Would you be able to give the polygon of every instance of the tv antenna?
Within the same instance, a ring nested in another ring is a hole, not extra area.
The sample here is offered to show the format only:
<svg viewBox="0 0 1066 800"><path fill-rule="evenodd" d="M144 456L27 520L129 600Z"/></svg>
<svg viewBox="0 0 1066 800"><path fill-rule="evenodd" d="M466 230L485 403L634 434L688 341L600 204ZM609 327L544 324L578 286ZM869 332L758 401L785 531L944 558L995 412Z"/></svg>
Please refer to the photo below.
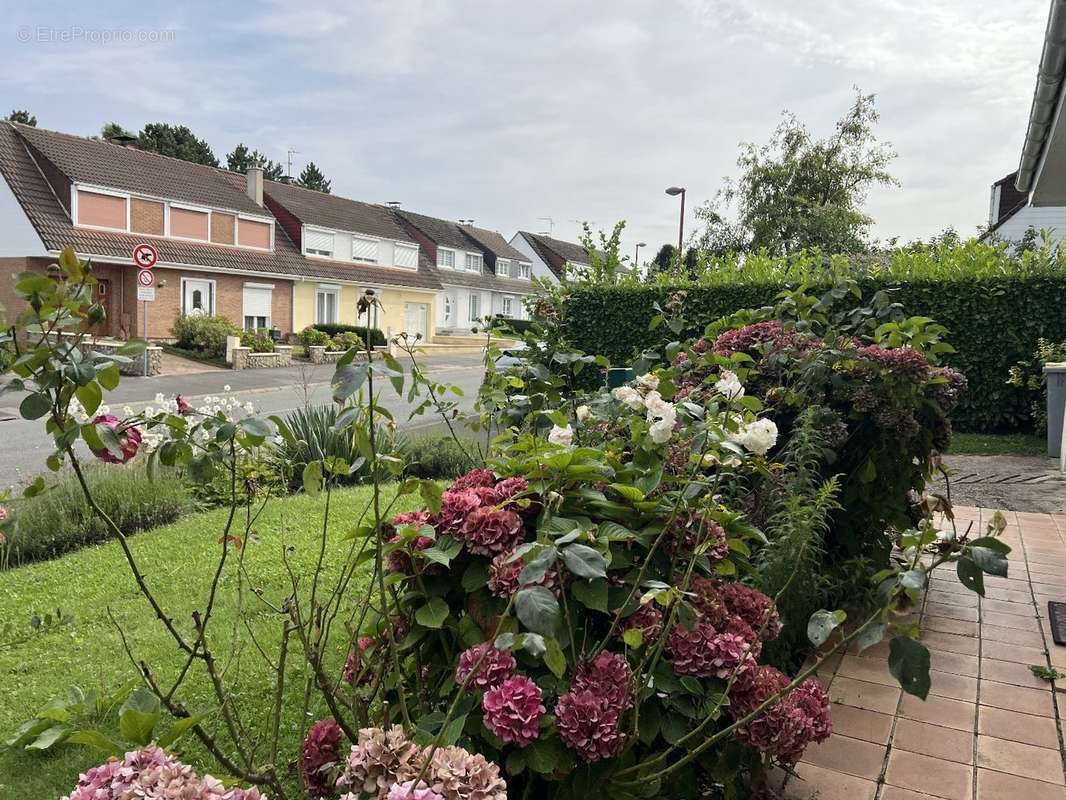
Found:
<svg viewBox="0 0 1066 800"><path fill-rule="evenodd" d="M291 180L292 174L292 170L293 156L300 152L290 147L287 151L287 175Z"/></svg>
<svg viewBox="0 0 1066 800"><path fill-rule="evenodd" d="M537 221L547 221L549 224L549 230L547 234L549 237L553 237L554 222L553 218L549 217L539 217Z"/></svg>

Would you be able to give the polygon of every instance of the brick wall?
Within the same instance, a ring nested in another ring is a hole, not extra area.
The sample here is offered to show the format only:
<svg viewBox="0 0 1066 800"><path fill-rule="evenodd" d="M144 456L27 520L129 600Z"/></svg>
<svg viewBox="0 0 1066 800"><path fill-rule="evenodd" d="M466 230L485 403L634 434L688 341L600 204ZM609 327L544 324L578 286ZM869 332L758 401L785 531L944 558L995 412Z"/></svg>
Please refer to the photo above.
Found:
<svg viewBox="0 0 1066 800"><path fill-rule="evenodd" d="M164 207L162 203L133 197L130 209L130 225L133 232L159 236L164 235Z"/></svg>
<svg viewBox="0 0 1066 800"><path fill-rule="evenodd" d="M235 217L231 215L215 212L211 213L211 223L210 238L212 242L222 244L235 244Z"/></svg>
<svg viewBox="0 0 1066 800"><path fill-rule="evenodd" d="M27 257L0 258L0 317L9 323L25 308L25 303L15 292L12 277L20 272L30 271L45 273L50 265L55 263L55 259ZM123 267L117 265L93 263L94 274L100 279L108 281L109 298L103 299L95 292L93 300L101 300L108 310L108 319L96 333L102 336L123 336L125 332L123 325L123 316L128 307L122 290Z"/></svg>

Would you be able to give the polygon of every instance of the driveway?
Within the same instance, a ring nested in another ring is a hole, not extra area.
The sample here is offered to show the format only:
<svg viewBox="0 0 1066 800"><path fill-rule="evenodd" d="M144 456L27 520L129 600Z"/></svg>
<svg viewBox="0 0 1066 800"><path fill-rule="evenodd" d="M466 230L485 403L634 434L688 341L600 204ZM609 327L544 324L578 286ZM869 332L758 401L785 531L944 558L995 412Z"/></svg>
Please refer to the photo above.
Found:
<svg viewBox="0 0 1066 800"><path fill-rule="evenodd" d="M331 365L307 365L288 368L240 371L220 370L190 374L144 377L124 377L115 391L105 395L104 402L118 415L125 405L137 412L153 404L158 393L169 398L180 393L194 405L205 396L224 394L226 385L241 403L252 402L260 414L283 414L306 405L323 405L331 402L330 383L334 369ZM46 469L44 462L54 447L41 421L21 421L17 411L22 395L0 396L0 487L24 485ZM422 360L427 373L434 380L459 386L464 394L458 401L463 412L471 409L484 372L479 354L435 354ZM407 420L413 405L395 393L387 382L383 382L380 402L392 412L400 426L411 429L432 425L438 418L426 415Z"/></svg>

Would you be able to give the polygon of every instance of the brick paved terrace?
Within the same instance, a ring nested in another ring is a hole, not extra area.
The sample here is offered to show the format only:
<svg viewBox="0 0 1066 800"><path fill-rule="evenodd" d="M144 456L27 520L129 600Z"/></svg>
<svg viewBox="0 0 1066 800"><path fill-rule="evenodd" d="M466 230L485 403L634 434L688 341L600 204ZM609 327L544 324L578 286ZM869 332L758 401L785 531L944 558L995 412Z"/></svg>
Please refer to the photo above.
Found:
<svg viewBox="0 0 1066 800"><path fill-rule="evenodd" d="M921 610L923 641L931 652L932 688L926 701L902 693L887 667L887 641L860 654L852 651L833 659L820 677L827 682L833 705L834 735L825 744L809 746L794 775L784 781L784 795L791 799L854 800L1066 800L1062 717L1066 712L1066 681L1051 683L1033 675L1029 665L1053 666L1066 673L1066 647L1055 646L1047 621L1047 601L1066 600L1066 516L1005 511L1008 526L1002 537L1012 548L1008 578L985 576L986 596L981 598L961 585L952 567L935 571ZM955 510L960 533L972 520L975 532L983 532L991 509L961 508Z"/></svg>

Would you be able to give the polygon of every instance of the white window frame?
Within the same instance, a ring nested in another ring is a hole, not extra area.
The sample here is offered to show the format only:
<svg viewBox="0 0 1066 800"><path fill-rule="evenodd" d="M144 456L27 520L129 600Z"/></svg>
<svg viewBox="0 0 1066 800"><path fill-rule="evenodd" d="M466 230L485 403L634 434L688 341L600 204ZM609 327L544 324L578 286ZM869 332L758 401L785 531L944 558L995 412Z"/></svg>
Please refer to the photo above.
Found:
<svg viewBox="0 0 1066 800"><path fill-rule="evenodd" d="M334 284L319 284L314 293L314 324L336 325L340 320L340 287ZM319 319L319 298L327 294L332 295L334 302L334 317L332 320L328 319Z"/></svg>
<svg viewBox="0 0 1066 800"><path fill-rule="evenodd" d="M215 316L217 295L217 281L213 279L194 277L182 277L180 287L181 291L180 304L181 313L183 316L187 315L185 304L186 293L185 289L187 281L192 281L206 283L210 285L210 291L208 315Z"/></svg>
<svg viewBox="0 0 1066 800"><path fill-rule="evenodd" d="M348 232L351 239L351 259L359 263L372 264L377 265L380 261L380 246L382 239L353 232ZM372 242L375 246L375 258L372 259L355 256L355 246L356 239L366 242Z"/></svg>
<svg viewBox="0 0 1066 800"><path fill-rule="evenodd" d="M437 252L437 266L450 269L455 269L457 251L450 248L438 247ZM450 256L450 263L446 263L446 260L441 257L445 255Z"/></svg>
<svg viewBox="0 0 1066 800"><path fill-rule="evenodd" d="M498 276L511 277L511 266L513 262L511 259L497 258L495 268L495 274ZM506 265L506 271L501 273L501 267Z"/></svg>
<svg viewBox="0 0 1066 800"><path fill-rule="evenodd" d="M479 273L483 273L484 261L483 255L479 253L466 252L464 266L466 271Z"/></svg>
<svg viewBox="0 0 1066 800"><path fill-rule="evenodd" d="M477 322L480 318L480 305L481 295L478 293L470 293L468 300L468 316L470 322Z"/></svg>
<svg viewBox="0 0 1066 800"><path fill-rule="evenodd" d="M336 232L329 229L320 228L313 226L304 226L304 230L301 239L302 248L305 256L317 258L325 258L333 260L336 252ZM307 238L306 233L309 232L330 236L332 243L332 250L327 254L316 249L310 249L307 245Z"/></svg>
<svg viewBox="0 0 1066 800"><path fill-rule="evenodd" d="M505 318L513 318L513 307L514 297L506 295L501 298L501 312Z"/></svg>
<svg viewBox="0 0 1066 800"><path fill-rule="evenodd" d="M260 327L267 329L272 328L272 312L274 284L247 282L242 285L242 314L243 326L245 330L257 331ZM245 289L268 290L271 292L271 296L270 309L265 317L255 314L248 314L244 306L244 298L243 293ZM257 320L261 318L265 321L265 325L248 328L247 321L251 317Z"/></svg>
<svg viewBox="0 0 1066 800"><path fill-rule="evenodd" d="M531 280L531 270L532 266L530 263L522 262L517 262L519 267L519 278L525 280Z"/></svg>

